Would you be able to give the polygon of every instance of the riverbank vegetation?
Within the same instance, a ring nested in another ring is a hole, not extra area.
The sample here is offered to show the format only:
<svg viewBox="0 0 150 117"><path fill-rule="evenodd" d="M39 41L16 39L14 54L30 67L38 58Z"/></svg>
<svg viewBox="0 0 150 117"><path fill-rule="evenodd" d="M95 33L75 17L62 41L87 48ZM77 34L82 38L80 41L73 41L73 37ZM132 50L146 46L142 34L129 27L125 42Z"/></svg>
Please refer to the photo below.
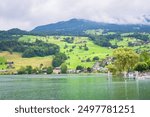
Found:
<svg viewBox="0 0 150 117"><path fill-rule="evenodd" d="M119 74L125 72L130 72L137 71L141 72L146 71L144 72L149 71L150 71L150 53L145 51L144 51L140 53L139 54L133 51L132 49L128 48L120 48L116 49L113 53L113 55L114 61L113 59L112 63L107 66L108 70L114 74Z"/></svg>

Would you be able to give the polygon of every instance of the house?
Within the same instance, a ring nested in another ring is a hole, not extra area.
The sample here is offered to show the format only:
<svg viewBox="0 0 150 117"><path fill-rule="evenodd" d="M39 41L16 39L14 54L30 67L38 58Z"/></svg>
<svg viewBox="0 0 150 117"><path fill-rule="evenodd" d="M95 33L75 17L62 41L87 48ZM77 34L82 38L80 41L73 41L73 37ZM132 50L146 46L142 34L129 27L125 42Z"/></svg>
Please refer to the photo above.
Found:
<svg viewBox="0 0 150 117"><path fill-rule="evenodd" d="M107 68L104 67L110 64L114 61L114 58L112 57L107 57L107 58L99 62L97 62L93 65L92 70L92 71L96 71L94 72L99 71L105 72L106 70L107 72Z"/></svg>
<svg viewBox="0 0 150 117"><path fill-rule="evenodd" d="M6 62L7 68L10 69L14 68L14 62Z"/></svg>
<svg viewBox="0 0 150 117"><path fill-rule="evenodd" d="M72 74L76 73L76 70L69 69L71 70L67 70L67 73Z"/></svg>
<svg viewBox="0 0 150 117"><path fill-rule="evenodd" d="M92 70L93 71L99 71L100 69L100 64L101 63L97 62L93 65Z"/></svg>
<svg viewBox="0 0 150 117"><path fill-rule="evenodd" d="M103 67L104 67L110 64L114 61L114 58L112 57L108 57L106 58L100 62L100 66Z"/></svg>
<svg viewBox="0 0 150 117"><path fill-rule="evenodd" d="M60 67L56 67L53 69L53 73L56 74L60 74L61 72L61 68Z"/></svg>

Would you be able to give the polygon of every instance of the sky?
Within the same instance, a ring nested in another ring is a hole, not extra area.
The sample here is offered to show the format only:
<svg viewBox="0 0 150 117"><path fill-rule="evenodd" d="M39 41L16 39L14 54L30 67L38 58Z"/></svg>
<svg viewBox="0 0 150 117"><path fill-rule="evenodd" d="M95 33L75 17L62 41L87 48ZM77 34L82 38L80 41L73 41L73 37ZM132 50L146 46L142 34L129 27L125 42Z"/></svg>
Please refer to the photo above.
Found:
<svg viewBox="0 0 150 117"><path fill-rule="evenodd" d="M13 28L19 28L25 30L31 30L37 26L47 24L54 23L60 21L65 21L74 18L85 19L100 22L110 23L129 24L146 24L146 23L150 24L150 0L0 0L0 30L7 30Z"/></svg>

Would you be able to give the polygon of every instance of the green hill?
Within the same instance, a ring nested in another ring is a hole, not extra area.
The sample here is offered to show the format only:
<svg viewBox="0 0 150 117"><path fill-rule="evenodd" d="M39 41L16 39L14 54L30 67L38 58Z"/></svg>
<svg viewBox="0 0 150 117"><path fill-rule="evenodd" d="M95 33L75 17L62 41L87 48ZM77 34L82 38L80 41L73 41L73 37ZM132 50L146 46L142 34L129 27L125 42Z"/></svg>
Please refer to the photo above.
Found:
<svg viewBox="0 0 150 117"><path fill-rule="evenodd" d="M93 60L94 57L97 56L101 59L105 58L107 55L111 55L112 53L112 49L110 49L96 45L86 37L80 37L62 36L49 36L45 37L35 36L24 36L20 38L19 41L27 42L31 42L30 43L37 41L35 40L41 40L48 43L52 43L56 44L60 46L60 51L64 53L68 56L68 60L67 58L66 63L67 64L69 68L75 69L77 65L81 65L85 67L92 67L95 62ZM67 37L68 38L73 38L73 42L72 43L66 42ZM85 45L87 49L88 47L88 50L85 49Z"/></svg>
<svg viewBox="0 0 150 117"><path fill-rule="evenodd" d="M88 37L72 36L38 36L28 35L24 35L17 40L16 41L29 43L28 46L31 42L31 44L35 42L41 41L45 43L58 45L60 48L60 52L64 53L66 54L68 58L65 62L70 69L75 69L77 65L81 65L87 68L88 67L92 67L96 61L93 60L94 57L98 57L101 60L107 57L112 55L113 50L110 46L106 47L102 47L100 44L102 43L96 43L100 40L107 38L105 42L109 42L112 46L117 44L117 47L129 47L137 51L138 52L145 50L147 51L150 50L150 45L149 40L145 41L141 38L137 38L135 37L139 35L133 35L133 33L124 33L120 34L121 39L117 39L114 35L116 34L115 32L111 32L103 34L103 30L88 30L86 33L97 36L103 36L99 38L96 39L100 39L95 41ZM34 67L39 67L42 63L42 65L47 67L53 64L52 63L52 62L54 55L39 57L24 58L22 57L22 53L10 52L11 53L7 52L2 51L4 52L0 52L0 57L5 57L7 61L13 61L15 65L15 69L19 69L21 66L25 66L30 65ZM5 68L7 67L5 65L1 65L0 69ZM148 35L150 37L148 33L141 34L143 35ZM95 45L98 44L100 45ZM28 45L23 45L26 46Z"/></svg>

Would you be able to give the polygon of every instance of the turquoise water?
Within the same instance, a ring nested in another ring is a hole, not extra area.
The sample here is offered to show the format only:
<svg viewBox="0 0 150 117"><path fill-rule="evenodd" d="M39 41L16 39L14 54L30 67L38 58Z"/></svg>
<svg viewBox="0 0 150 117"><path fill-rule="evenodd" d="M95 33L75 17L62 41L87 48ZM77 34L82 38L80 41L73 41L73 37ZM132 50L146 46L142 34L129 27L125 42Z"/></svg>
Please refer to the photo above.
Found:
<svg viewBox="0 0 150 117"><path fill-rule="evenodd" d="M121 100L125 100L150 99L150 80L126 80L122 78L117 77L113 78L108 78L108 76L104 74L89 74L85 75L22 75L18 75L0 76L0 99L3 100L111 100L117 100L115 99Z"/></svg>

